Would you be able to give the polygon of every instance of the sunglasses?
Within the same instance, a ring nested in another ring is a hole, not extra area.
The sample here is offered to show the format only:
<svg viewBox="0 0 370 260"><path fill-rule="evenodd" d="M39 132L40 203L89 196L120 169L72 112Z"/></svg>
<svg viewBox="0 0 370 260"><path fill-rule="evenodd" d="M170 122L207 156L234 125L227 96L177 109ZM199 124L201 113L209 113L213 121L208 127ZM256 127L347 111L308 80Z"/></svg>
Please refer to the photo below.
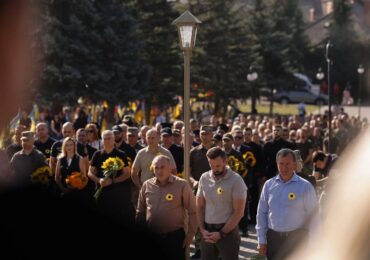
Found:
<svg viewBox="0 0 370 260"><path fill-rule="evenodd" d="M243 139L243 137L239 136L235 136L234 139Z"/></svg>
<svg viewBox="0 0 370 260"><path fill-rule="evenodd" d="M94 133L94 131L92 130L86 130L87 133Z"/></svg>

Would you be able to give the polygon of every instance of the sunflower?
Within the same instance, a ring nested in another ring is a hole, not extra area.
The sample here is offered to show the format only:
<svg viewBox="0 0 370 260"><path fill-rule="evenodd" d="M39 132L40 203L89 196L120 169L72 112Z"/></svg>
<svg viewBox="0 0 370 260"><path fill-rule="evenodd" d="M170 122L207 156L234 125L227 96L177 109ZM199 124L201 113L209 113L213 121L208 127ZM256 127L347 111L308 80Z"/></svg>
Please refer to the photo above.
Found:
<svg viewBox="0 0 370 260"><path fill-rule="evenodd" d="M294 200L296 197L295 193L292 192L288 194L289 201L290 200Z"/></svg>
<svg viewBox="0 0 370 260"><path fill-rule="evenodd" d="M251 152L250 151L246 152L243 156L243 157L246 163L249 167L254 167L256 163L256 160L254 154Z"/></svg>
<svg viewBox="0 0 370 260"><path fill-rule="evenodd" d="M104 161L101 168L104 169L108 169L112 168L115 164L115 159L111 157L108 158L108 159Z"/></svg>
<svg viewBox="0 0 370 260"><path fill-rule="evenodd" d="M218 187L217 192L218 195L222 195L223 193L223 189L220 187Z"/></svg>
<svg viewBox="0 0 370 260"><path fill-rule="evenodd" d="M35 183L48 184L49 178L49 176L52 176L52 174L51 170L49 166L45 166L37 168L33 173L32 171L31 178L31 182Z"/></svg>
<svg viewBox="0 0 370 260"><path fill-rule="evenodd" d="M239 172L240 163L238 159L235 156L231 155L232 156L228 156L228 164L233 171L238 172Z"/></svg>
<svg viewBox="0 0 370 260"><path fill-rule="evenodd" d="M125 165L122 159L118 157L115 157L115 163L116 163L118 167L118 170L124 169L123 168Z"/></svg>
<svg viewBox="0 0 370 260"><path fill-rule="evenodd" d="M174 196L173 195L173 194L168 193L165 198L167 201L172 201Z"/></svg>

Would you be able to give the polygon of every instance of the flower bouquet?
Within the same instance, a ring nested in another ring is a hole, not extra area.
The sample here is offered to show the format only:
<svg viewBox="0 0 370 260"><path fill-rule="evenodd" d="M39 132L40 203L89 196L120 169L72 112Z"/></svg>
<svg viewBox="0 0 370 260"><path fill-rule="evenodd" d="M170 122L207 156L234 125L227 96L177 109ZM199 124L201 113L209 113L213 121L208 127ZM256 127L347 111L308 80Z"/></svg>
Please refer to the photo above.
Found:
<svg viewBox="0 0 370 260"><path fill-rule="evenodd" d="M180 178L185 179L184 173L182 172L180 172L175 175Z"/></svg>
<svg viewBox="0 0 370 260"><path fill-rule="evenodd" d="M243 175L244 178L247 174L249 169L255 166L256 162L256 159L253 153L248 151L249 152L246 152L243 156L243 158L246 164L246 169Z"/></svg>
<svg viewBox="0 0 370 260"><path fill-rule="evenodd" d="M104 161L101 167L103 170L104 181L105 179L106 181L109 177L110 178L114 179L116 176L118 171L122 170L124 166L124 162L118 157L110 157ZM102 191L103 187L101 185L94 195L94 199L95 197L96 201L99 197Z"/></svg>
<svg viewBox="0 0 370 260"><path fill-rule="evenodd" d="M37 183L45 185L48 185L49 183L49 177L53 176L52 175L52 172L49 166L44 166L36 169L31 175L31 182L33 183Z"/></svg>
<svg viewBox="0 0 370 260"><path fill-rule="evenodd" d="M83 175L79 172L73 172L72 174L67 177L65 181L67 185L69 185L73 187L74 188L81 190L87 186L88 181L87 177Z"/></svg>

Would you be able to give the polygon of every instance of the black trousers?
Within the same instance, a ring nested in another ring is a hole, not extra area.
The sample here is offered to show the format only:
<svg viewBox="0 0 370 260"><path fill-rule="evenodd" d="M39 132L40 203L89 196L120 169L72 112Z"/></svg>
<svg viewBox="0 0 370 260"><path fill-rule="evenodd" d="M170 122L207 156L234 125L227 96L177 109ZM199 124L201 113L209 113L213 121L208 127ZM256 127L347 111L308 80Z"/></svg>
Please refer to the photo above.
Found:
<svg viewBox="0 0 370 260"><path fill-rule="evenodd" d="M305 229L299 229L289 232L277 232L273 230L269 229L267 232L267 260L282 260L289 256L295 249L299 247L302 242L307 244L308 231Z"/></svg>
<svg viewBox="0 0 370 260"><path fill-rule="evenodd" d="M158 235L158 243L161 248L162 253L163 252L165 259L181 260L185 260L185 248L183 248L183 244L185 237L185 232L183 228L164 234L162 234Z"/></svg>

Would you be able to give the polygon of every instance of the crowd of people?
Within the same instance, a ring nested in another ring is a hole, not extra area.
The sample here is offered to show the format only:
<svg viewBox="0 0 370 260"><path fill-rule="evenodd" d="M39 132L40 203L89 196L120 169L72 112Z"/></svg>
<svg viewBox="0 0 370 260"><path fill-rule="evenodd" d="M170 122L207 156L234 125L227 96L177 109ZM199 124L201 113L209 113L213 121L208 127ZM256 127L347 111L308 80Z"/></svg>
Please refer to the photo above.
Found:
<svg viewBox="0 0 370 260"><path fill-rule="evenodd" d="M190 140L192 148L190 152L190 171L188 182L184 182L184 122L159 123L154 126L143 125L139 127L132 117L126 115L122 122L102 132L98 124L86 121L82 126L79 117L70 121L60 117L60 136L55 134L55 121L45 120L36 124L34 132L30 131L31 123L24 115L15 128L13 141L5 150L17 185L37 185L45 188L61 198L98 212L121 224L140 223L161 235L164 244L173 243L171 248L178 248L170 253L175 256L183 255L195 235L195 253L191 258L216 259L218 254L224 259L237 259L241 236L248 237L248 224L257 225L257 231L270 229L275 225L266 219L258 221L260 216L269 212L269 201L265 194L272 184L268 184L282 174L282 169L279 165L279 157L292 157L290 163L295 165L288 174L289 178L276 180L284 183L292 178L293 172L307 181L325 201L325 187L331 168L338 157L356 136L367 127L367 121L351 117L342 111L333 117L332 151L328 151L328 121L326 115L260 117L256 115L240 115L227 124L215 116L201 125L195 118L190 121ZM266 256L266 242L271 238L265 234L258 234L260 253ZM107 167L110 159L114 165L114 158L119 158L121 165L112 176ZM188 233L184 232L183 210L189 213ZM47 166L50 171L44 179L37 176ZM72 178L78 178L81 182L80 186L73 184ZM173 209L165 203L170 201L177 205ZM274 237L275 250L281 246ZM163 216L174 216L173 223ZM285 149L289 150L281 156L276 156ZM163 201L157 197L165 194ZM232 172L239 174L234 179ZM310 203L310 211L315 203Z"/></svg>

